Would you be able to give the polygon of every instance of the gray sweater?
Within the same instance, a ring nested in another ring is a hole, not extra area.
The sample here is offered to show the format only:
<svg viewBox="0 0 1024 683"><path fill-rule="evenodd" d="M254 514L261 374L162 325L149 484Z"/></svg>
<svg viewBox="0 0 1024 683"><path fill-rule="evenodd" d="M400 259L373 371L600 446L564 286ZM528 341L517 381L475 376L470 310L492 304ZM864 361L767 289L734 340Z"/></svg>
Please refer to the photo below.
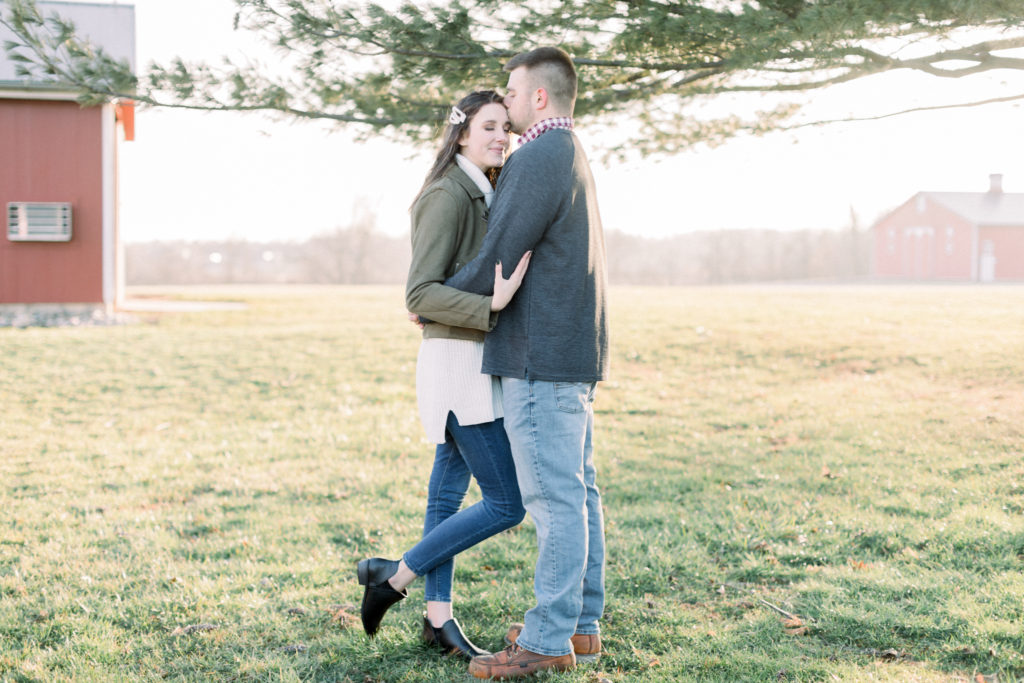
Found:
<svg viewBox="0 0 1024 683"><path fill-rule="evenodd" d="M604 240L591 169L578 138L570 130L554 129L523 146L509 157L500 175L488 220L488 229L478 255L444 283L451 287L479 294L492 294L495 262L501 260L506 278L526 251L533 250L530 266L520 290L499 316L496 327L486 335L482 373L521 379L590 383L608 378L608 321L606 307L606 276Z"/></svg>

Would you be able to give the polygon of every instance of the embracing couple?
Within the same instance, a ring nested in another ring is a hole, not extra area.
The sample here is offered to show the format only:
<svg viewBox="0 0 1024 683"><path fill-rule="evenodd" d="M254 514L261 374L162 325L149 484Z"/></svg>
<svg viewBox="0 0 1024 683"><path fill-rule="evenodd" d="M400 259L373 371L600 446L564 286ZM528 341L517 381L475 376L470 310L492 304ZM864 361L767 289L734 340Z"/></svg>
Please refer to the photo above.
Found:
<svg viewBox="0 0 1024 683"><path fill-rule="evenodd" d="M370 558L358 563L358 581L365 587L361 610L364 630L374 636L387 609L408 595L407 585L424 576L426 607L422 637L445 652L469 659L469 672L479 678L520 678L544 669L568 670L579 661L596 659L601 649L599 622L604 608L604 530L592 449L593 405L596 382L606 378L608 359L604 241L589 163L571 126L578 81L572 59L560 48L546 47L516 55L503 67L510 74L504 98L493 91L472 92L452 107L438 156L412 206L412 259L406 293L407 307L424 324L416 378L419 411L427 436L438 445L430 478L423 539L397 560ZM464 634L452 611L453 558L457 553L521 522L528 511L536 527L538 555L534 578L535 606L506 631L507 649L493 654L476 647ZM478 482L483 499L460 511L472 475ZM520 134L518 149L506 159L510 130ZM517 264L507 280L502 267Z"/></svg>

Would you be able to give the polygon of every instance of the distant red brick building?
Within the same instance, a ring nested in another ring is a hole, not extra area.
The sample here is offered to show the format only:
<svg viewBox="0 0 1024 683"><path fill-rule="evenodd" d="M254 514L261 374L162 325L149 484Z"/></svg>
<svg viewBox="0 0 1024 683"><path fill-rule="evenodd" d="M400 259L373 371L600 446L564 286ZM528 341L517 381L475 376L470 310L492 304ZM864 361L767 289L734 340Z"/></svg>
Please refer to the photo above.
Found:
<svg viewBox="0 0 1024 683"><path fill-rule="evenodd" d="M1024 281L1024 193L1007 193L1002 191L1002 175L992 174L988 192L920 192L875 224L873 270L875 277L911 280L935 280L985 282Z"/></svg>
<svg viewBox="0 0 1024 683"><path fill-rule="evenodd" d="M3 233L0 237L0 304L44 304L101 306L109 310L122 299L123 271L119 230L117 164L119 139L133 137L133 105L113 102L83 109L76 101L76 94L60 90L42 77L18 74L15 63L0 47L0 185L0 208L3 212ZM37 2L37 6L45 16L55 13L73 20L79 32L117 58L126 58L134 65L134 6L100 3ZM12 37L0 28L0 44Z"/></svg>

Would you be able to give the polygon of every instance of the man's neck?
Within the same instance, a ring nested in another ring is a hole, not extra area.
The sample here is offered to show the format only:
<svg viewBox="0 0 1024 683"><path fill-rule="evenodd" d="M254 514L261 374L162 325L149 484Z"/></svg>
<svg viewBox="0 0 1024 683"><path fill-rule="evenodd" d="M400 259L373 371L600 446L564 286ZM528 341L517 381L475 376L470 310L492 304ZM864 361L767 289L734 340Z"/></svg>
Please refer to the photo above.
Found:
<svg viewBox="0 0 1024 683"><path fill-rule="evenodd" d="M572 130L573 126L573 119L570 117L549 117L539 121L521 133L518 142L519 148L549 131L559 129Z"/></svg>
<svg viewBox="0 0 1024 683"><path fill-rule="evenodd" d="M537 112L537 116L524 128L527 129L545 120L556 118L572 118L574 113L570 112L555 111L550 109L545 109L542 111Z"/></svg>

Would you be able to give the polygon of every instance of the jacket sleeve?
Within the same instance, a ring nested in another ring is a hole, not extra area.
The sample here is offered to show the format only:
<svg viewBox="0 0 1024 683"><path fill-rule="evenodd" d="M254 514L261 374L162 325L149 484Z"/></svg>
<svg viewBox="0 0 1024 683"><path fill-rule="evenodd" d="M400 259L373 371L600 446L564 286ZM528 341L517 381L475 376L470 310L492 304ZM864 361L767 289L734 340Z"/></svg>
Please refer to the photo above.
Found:
<svg viewBox="0 0 1024 683"><path fill-rule="evenodd" d="M477 256L445 282L447 286L479 294L493 294L494 265L500 261L503 266L503 274L508 277L524 254L539 243L556 216L565 195L565 180L569 174L559 172L556 166L544 163L544 157L537 155L525 157L520 149L510 157L499 178L499 187L490 208L487 232Z"/></svg>
<svg viewBox="0 0 1024 683"><path fill-rule="evenodd" d="M491 297L462 291L443 284L458 244L459 203L447 192L440 188L429 191L417 202L412 215L412 255L406 289L406 307L423 318L446 325L490 331L498 318L490 312Z"/></svg>

